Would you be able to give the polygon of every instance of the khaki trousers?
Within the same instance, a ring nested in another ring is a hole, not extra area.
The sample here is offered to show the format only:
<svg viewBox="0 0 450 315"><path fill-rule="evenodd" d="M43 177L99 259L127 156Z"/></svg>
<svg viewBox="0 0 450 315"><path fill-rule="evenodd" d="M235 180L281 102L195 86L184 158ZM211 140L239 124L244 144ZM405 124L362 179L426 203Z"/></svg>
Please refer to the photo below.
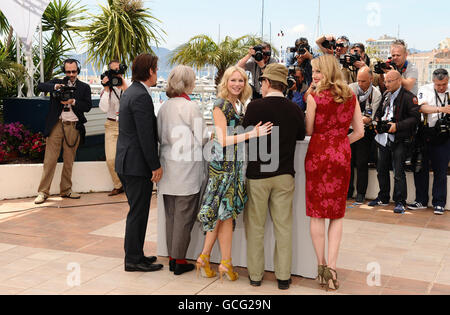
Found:
<svg viewBox="0 0 450 315"><path fill-rule="evenodd" d="M274 259L275 275L278 280L289 280L291 275L292 255L292 206L295 184L294 177L290 175L281 175L272 178L256 180L247 179L247 185L248 201L244 213L244 219L247 242L247 267L250 278L254 281L261 281L263 277L265 268L264 242L265 226L268 211L268 207L274 226L275 241Z"/></svg>
<svg viewBox="0 0 450 315"><path fill-rule="evenodd" d="M107 120L105 124L105 150L106 160L107 166L111 176L115 189L118 189L122 187L122 184L115 170L115 161L117 142L118 137L119 133L119 124L117 121L113 121Z"/></svg>
<svg viewBox="0 0 450 315"><path fill-rule="evenodd" d="M46 141L46 146L43 167L43 172L38 190L38 192L43 193L49 197L51 184L53 179L57 163L61 150L61 145L63 148L63 167L60 185L60 194L66 194L71 192L72 182L71 180L73 164L75 159L77 149L80 142L79 132L76 128L76 123L62 123L60 120L54 127ZM68 143L64 139L64 132L66 136ZM72 148L67 144L71 145L75 144Z"/></svg>

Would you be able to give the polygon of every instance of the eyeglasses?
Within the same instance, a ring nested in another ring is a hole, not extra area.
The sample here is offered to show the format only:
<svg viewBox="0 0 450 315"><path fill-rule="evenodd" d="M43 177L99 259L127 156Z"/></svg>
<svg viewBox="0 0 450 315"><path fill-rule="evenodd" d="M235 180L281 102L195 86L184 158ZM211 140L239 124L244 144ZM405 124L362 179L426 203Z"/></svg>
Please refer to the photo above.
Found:
<svg viewBox="0 0 450 315"><path fill-rule="evenodd" d="M66 74L74 74L78 73L78 70L75 70L71 71L65 71Z"/></svg>

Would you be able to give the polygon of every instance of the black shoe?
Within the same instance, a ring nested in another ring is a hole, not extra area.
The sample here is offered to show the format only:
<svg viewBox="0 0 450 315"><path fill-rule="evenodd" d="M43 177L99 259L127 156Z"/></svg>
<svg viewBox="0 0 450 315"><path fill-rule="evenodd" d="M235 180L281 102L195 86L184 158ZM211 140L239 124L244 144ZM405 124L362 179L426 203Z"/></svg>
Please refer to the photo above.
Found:
<svg viewBox="0 0 450 315"><path fill-rule="evenodd" d="M125 271L130 272L150 272L157 271L163 268L163 265L161 264L148 264L145 262L141 262L139 263L125 263Z"/></svg>
<svg viewBox="0 0 450 315"><path fill-rule="evenodd" d="M363 194L357 194L355 202L356 205L362 205L364 203L365 199L365 195Z"/></svg>
<svg viewBox="0 0 450 315"><path fill-rule="evenodd" d="M156 256L149 256L147 257L143 257L143 262L147 263L148 264L152 264L156 262L157 258Z"/></svg>
<svg viewBox="0 0 450 315"><path fill-rule="evenodd" d="M256 281L252 280L249 276L250 285L257 287L261 286L262 281L260 280L261 281Z"/></svg>
<svg viewBox="0 0 450 315"><path fill-rule="evenodd" d="M281 290L285 290L289 289L290 285L292 282L292 280L291 279L287 280L281 280L277 279L278 283L278 288Z"/></svg>
<svg viewBox="0 0 450 315"><path fill-rule="evenodd" d="M186 272L187 272L191 271L195 269L195 266L192 264L176 264L175 262L174 274L176 275L180 275Z"/></svg>
<svg viewBox="0 0 450 315"><path fill-rule="evenodd" d="M169 269L172 273L173 272L175 271L176 261L175 259L171 259L173 260L169 260Z"/></svg>

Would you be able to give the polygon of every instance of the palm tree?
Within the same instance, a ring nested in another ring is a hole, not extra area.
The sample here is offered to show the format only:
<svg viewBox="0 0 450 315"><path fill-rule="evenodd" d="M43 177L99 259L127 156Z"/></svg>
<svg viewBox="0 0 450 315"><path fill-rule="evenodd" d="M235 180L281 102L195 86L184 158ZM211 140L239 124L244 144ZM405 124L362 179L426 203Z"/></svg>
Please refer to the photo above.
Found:
<svg viewBox="0 0 450 315"><path fill-rule="evenodd" d="M82 29L85 33L86 40L83 42L88 45L89 57L89 61L94 61L99 68L103 65L109 63L110 60L117 59L129 65L137 55L147 52L153 52L151 46L151 41L158 47L162 40L162 36L166 34L157 24L162 22L154 17L149 9L145 9L142 0L108 0L107 6L100 6L103 12L98 15L91 15L92 23Z"/></svg>
<svg viewBox="0 0 450 315"><path fill-rule="evenodd" d="M5 97L11 97L17 93L17 85L24 81L25 75L25 68L21 65L9 59L7 53L1 53L0 56L0 102Z"/></svg>
<svg viewBox="0 0 450 315"><path fill-rule="evenodd" d="M171 54L169 61L171 65L178 64L188 65L193 67L202 68L208 65L216 66L217 72L215 82L217 86L220 82L226 69L231 66L236 64L241 58L247 54L248 48L261 42L261 39L256 36L251 35L247 35L234 39L228 36L224 40L219 43L214 42L208 35L197 35L192 38L186 43L176 48Z"/></svg>
<svg viewBox="0 0 450 315"><path fill-rule="evenodd" d="M80 6L80 1L74 3L70 0L53 0L45 10L42 19L43 31L52 36L46 38L46 42L44 45L44 77L46 81L52 78L56 69L62 62L66 58L66 54L71 48L75 48L71 33L79 34L80 28L74 24L86 18L82 15L86 12L85 6Z"/></svg>

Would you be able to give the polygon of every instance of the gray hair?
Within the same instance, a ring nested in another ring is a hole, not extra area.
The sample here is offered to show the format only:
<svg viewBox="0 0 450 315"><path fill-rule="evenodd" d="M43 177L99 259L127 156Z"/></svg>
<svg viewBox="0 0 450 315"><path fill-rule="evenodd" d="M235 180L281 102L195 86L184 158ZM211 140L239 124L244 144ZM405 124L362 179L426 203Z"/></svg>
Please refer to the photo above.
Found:
<svg viewBox="0 0 450 315"><path fill-rule="evenodd" d="M436 69L433 73L433 80L437 80L440 81L449 78L449 74L447 70L446 69L440 68L441 69Z"/></svg>
<svg viewBox="0 0 450 315"><path fill-rule="evenodd" d="M195 85L196 76L194 71L191 67L182 65L178 65L171 71L168 78L167 85L166 93L168 97L175 97L179 96L184 93L188 94L190 92L194 89Z"/></svg>

